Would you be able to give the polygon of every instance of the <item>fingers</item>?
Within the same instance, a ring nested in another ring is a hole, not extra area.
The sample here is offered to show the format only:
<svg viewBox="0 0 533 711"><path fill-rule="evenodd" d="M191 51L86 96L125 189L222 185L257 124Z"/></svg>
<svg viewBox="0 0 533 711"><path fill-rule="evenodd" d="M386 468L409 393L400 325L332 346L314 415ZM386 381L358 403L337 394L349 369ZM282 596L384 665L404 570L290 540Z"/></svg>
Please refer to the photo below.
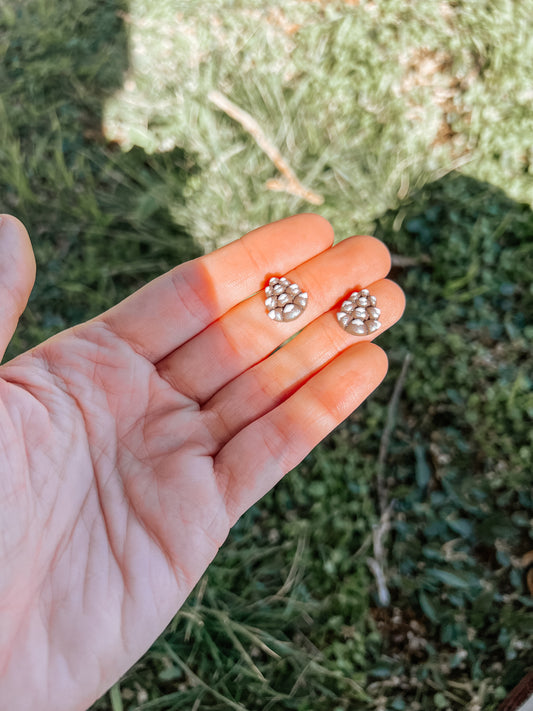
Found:
<svg viewBox="0 0 533 711"><path fill-rule="evenodd" d="M387 370L387 359L385 353L375 344L364 342L350 347L309 380L291 396L277 407L236 434L221 450L214 461L219 487L224 494L231 524L280 480L282 476L296 466L319 442L364 401L383 379Z"/></svg>
<svg viewBox="0 0 533 711"><path fill-rule="evenodd" d="M279 273L285 273L331 246L333 239L333 228L324 218L313 214L300 214L259 228L214 252L179 266L153 281L98 318L140 353L153 362L158 361L200 332L229 309L261 289L267 277Z"/></svg>
<svg viewBox="0 0 533 711"><path fill-rule="evenodd" d="M388 280L382 280L368 286L371 292L375 296L382 312L380 318L382 325L379 331L362 337L354 337L338 326L335 309L326 313L313 322L280 349L236 378L219 391L204 405L203 412L214 441L219 446L225 443L241 429L274 408L286 399L311 377L349 347L372 340L399 320L405 308L405 298L399 286Z"/></svg>
<svg viewBox="0 0 533 711"><path fill-rule="evenodd" d="M348 292L382 278L388 273L390 266L390 256L384 244L372 237L360 236L347 239L287 273L287 277L309 293L308 307L297 320L290 322L275 322L268 318L265 308L263 291L240 303L193 339L171 354L157 365L158 371L174 388L203 404L228 382L263 359L288 338L329 309Z"/></svg>
<svg viewBox="0 0 533 711"><path fill-rule="evenodd" d="M28 234L21 222L11 215L0 215L0 361L3 356L16 328L19 319L25 308L35 280L36 267L35 260Z"/></svg>

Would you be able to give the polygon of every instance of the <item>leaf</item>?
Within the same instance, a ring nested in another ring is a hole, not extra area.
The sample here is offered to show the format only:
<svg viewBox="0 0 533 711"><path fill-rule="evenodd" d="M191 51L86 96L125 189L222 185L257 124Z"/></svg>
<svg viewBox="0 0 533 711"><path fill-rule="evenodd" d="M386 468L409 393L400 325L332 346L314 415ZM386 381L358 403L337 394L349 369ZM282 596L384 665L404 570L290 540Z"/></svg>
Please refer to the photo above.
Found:
<svg viewBox="0 0 533 711"><path fill-rule="evenodd" d="M120 691L120 684L118 681L109 691L110 700L113 711L123 711L123 706L122 699Z"/></svg>
<svg viewBox="0 0 533 711"><path fill-rule="evenodd" d="M434 623L438 623L439 619L436 611L428 596L425 591L421 590L419 594L419 600L420 606L425 615Z"/></svg>
<svg viewBox="0 0 533 711"><path fill-rule="evenodd" d="M440 692L438 692L434 695L434 699L435 705L438 709L443 709L448 707L448 702L444 694Z"/></svg>
<svg viewBox="0 0 533 711"><path fill-rule="evenodd" d="M175 666L171 666L166 668L165 668L159 672L158 677L161 681L173 681L179 679L183 677L183 671L179 668Z"/></svg>
<svg viewBox="0 0 533 711"><path fill-rule="evenodd" d="M434 568L429 568L425 570L427 577L432 577L449 586L449 587L463 589L468 589L472 587L472 580L455 573L446 570Z"/></svg>
<svg viewBox="0 0 533 711"><path fill-rule="evenodd" d="M469 539L472 534L473 528L472 522L466 519L447 519L447 523L450 529L466 539Z"/></svg>
<svg viewBox="0 0 533 711"><path fill-rule="evenodd" d="M425 489L430 482L432 473L426 457L426 447L421 444L416 444L414 449L416 465L415 463L416 481L419 488Z"/></svg>

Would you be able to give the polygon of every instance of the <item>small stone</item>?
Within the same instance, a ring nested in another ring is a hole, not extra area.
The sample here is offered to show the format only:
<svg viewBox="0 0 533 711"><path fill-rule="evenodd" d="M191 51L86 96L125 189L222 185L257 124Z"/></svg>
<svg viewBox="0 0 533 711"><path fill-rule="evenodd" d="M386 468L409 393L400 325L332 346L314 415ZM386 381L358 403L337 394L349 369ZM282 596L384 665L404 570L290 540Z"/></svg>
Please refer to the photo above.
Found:
<svg viewBox="0 0 533 711"><path fill-rule="evenodd" d="M360 291L360 295L368 297L369 295L369 290L365 288Z"/></svg>
<svg viewBox="0 0 533 711"><path fill-rule="evenodd" d="M306 307L307 303L307 298L303 297L305 296L301 294L297 295L294 299L294 303L302 307L302 309Z"/></svg>
<svg viewBox="0 0 533 711"><path fill-rule="evenodd" d="M283 285L278 283L273 288L274 293L277 295L278 295L284 292L284 290L285 290Z"/></svg>
<svg viewBox="0 0 533 711"><path fill-rule="evenodd" d="M368 332L371 333L377 330L381 327L381 323L379 321L375 320L368 320L367 323Z"/></svg>
<svg viewBox="0 0 533 711"><path fill-rule="evenodd" d="M363 326L364 324L363 320L359 318L358 318L351 320L351 325L355 327L359 326Z"/></svg>
<svg viewBox="0 0 533 711"><path fill-rule="evenodd" d="M352 293L349 298L355 300L359 296L359 292L356 291Z"/></svg>
<svg viewBox="0 0 533 711"><path fill-rule="evenodd" d="M357 300L357 304L360 306L364 306L364 307L368 306L369 302L368 298L365 296L359 296Z"/></svg>
<svg viewBox="0 0 533 711"><path fill-rule="evenodd" d="M265 305L267 309L271 309L275 307L276 303L276 298L272 296L269 296L265 301Z"/></svg>
<svg viewBox="0 0 533 711"><path fill-rule="evenodd" d="M371 295L368 297L370 305L375 306L377 302L377 300L375 296Z"/></svg>
<svg viewBox="0 0 533 711"><path fill-rule="evenodd" d="M377 307L373 306L369 306L367 310L368 314L369 315L371 319L378 319L381 313L381 310Z"/></svg>
<svg viewBox="0 0 533 711"><path fill-rule="evenodd" d="M274 309L273 309L269 311L268 310L268 315L272 320L276 320L276 313Z"/></svg>
<svg viewBox="0 0 533 711"><path fill-rule="evenodd" d="M294 293L299 293L300 291L300 289L298 285L294 283L293 283L288 287L288 291L290 291Z"/></svg>
<svg viewBox="0 0 533 711"><path fill-rule="evenodd" d="M265 294L268 296L270 296L273 292L271 287L269 286L268 285L265 289Z"/></svg>
<svg viewBox="0 0 533 711"><path fill-rule="evenodd" d="M342 303L341 308L341 309L347 312L352 312L355 307L355 306L351 301L347 300Z"/></svg>
<svg viewBox="0 0 533 711"><path fill-rule="evenodd" d="M288 286L290 284L289 280L285 277L284 277L280 279L280 283L284 285L284 286Z"/></svg>
<svg viewBox="0 0 533 711"><path fill-rule="evenodd" d="M283 293L281 293L278 297L278 303L281 305L283 305L287 303L290 299L289 295L285 292Z"/></svg>
<svg viewBox="0 0 533 711"><path fill-rule="evenodd" d="M274 320L277 321L281 321L283 320L282 309L280 308L276 308L274 312Z"/></svg>
<svg viewBox="0 0 533 711"><path fill-rule="evenodd" d="M364 319L367 317L367 309L364 307L358 306L360 307L356 307L353 313L357 318Z"/></svg>
<svg viewBox="0 0 533 711"><path fill-rule="evenodd" d="M269 285L272 286L276 285L279 281L278 278L274 277L272 277L269 281Z"/></svg>
<svg viewBox="0 0 533 711"><path fill-rule="evenodd" d="M286 315L290 314L296 307L294 303L288 303L290 304L286 304L283 309L283 314Z"/></svg>

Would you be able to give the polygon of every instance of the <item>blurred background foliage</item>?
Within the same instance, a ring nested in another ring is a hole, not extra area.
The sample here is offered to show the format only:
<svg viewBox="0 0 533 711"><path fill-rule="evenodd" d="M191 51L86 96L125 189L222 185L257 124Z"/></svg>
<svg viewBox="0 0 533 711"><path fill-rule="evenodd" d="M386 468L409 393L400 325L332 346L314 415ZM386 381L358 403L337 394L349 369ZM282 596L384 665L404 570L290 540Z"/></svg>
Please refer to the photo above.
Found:
<svg viewBox="0 0 533 711"><path fill-rule="evenodd" d="M532 598L525 586L521 558L532 545L531 428L532 252L533 2L504 0L275 2L100 0L5 0L0 7L0 208L20 216L31 232L38 264L37 283L8 358L71 324L95 315L161 272L271 220L311 208L331 220L338 238L369 231L385 241L394 255L393 275L407 292L407 310L401 323L379 339L391 362L389 377L372 398L236 525L219 556L173 623L140 662L94 707L95 711L197 709L387 709L493 709L532 665ZM286 161L276 166L268 152L275 146ZM304 186L312 202L288 191ZM221 109L220 94L231 100L230 109Z"/></svg>

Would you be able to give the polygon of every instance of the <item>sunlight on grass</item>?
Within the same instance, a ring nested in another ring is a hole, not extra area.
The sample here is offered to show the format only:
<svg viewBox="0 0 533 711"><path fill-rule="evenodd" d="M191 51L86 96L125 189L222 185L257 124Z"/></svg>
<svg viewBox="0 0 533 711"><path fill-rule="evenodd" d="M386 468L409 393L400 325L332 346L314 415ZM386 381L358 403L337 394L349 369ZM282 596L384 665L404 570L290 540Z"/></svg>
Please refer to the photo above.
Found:
<svg viewBox="0 0 533 711"><path fill-rule="evenodd" d="M211 102L208 93L217 89L250 115L284 157L302 183L325 198L322 206L315 209L333 222L339 238L372 230L378 216L415 190L461 165L468 174L501 186L512 198L533 203L533 188L530 176L533 84L523 56L533 57L533 40L525 21L533 3L500 2L497 20L483 3L420 2L411 7L398 0L378 3L312 2L229 2L151 3L133 0L125 20L129 36L131 64L122 90L106 104L104 118L105 134L127 149L137 144L149 152L166 151L178 146L194 156L200 171L187 181L184 204L172 205L172 214L207 251L265 222L312 207L300 198L266 188L281 177L275 166L248 131ZM505 138L500 131L501 121L505 121Z"/></svg>

